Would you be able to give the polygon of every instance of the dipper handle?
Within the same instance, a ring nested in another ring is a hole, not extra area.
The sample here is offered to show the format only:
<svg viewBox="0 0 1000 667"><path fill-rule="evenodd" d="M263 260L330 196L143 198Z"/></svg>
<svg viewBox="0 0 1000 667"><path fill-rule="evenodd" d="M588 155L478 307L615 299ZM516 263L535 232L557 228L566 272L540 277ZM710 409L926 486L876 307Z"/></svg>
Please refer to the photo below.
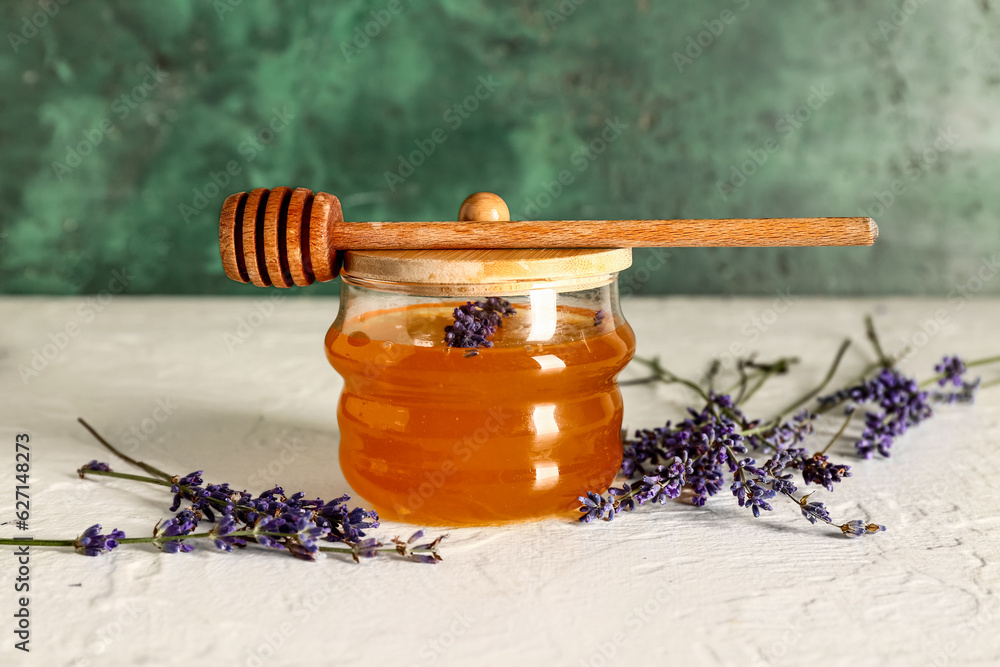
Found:
<svg viewBox="0 0 1000 667"><path fill-rule="evenodd" d="M830 246L869 246L878 238L878 227L870 217L657 220L602 220L510 221L507 207L501 198L491 193L477 193L464 200L457 221L423 222L344 222L340 201L332 194L280 187L233 194L225 200L220 218L220 251L226 274L233 280L264 286L288 287L332 280L338 275L343 250L512 248L703 247Z"/></svg>

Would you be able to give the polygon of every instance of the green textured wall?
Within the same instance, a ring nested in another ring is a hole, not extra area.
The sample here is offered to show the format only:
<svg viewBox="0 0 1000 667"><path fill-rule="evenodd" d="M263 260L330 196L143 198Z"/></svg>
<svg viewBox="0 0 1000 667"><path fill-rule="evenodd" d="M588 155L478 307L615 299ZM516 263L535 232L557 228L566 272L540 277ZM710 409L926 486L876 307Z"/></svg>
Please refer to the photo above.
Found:
<svg viewBox="0 0 1000 667"><path fill-rule="evenodd" d="M874 214L882 234L875 249L678 250L637 289L654 293L767 293L779 288L818 294L947 294L958 286L1000 295L1000 279L978 282L1000 246L1000 17L992 0L907 0L901 3L836 0L707 0L686 2L570 0L394 0L318 2L17 0L2 2L4 42L0 54L0 292L62 294L100 291L124 266L132 293L252 293L223 277L216 246L217 212L226 194L258 186L293 185L340 195L348 220L451 218L467 193L487 188L504 196L516 218L793 216ZM610 123L620 123L601 152L584 152ZM220 191L211 180L228 166L238 173ZM411 174L399 161L430 144ZM565 171L562 192L551 198L547 189ZM330 293L329 284L307 292Z"/></svg>

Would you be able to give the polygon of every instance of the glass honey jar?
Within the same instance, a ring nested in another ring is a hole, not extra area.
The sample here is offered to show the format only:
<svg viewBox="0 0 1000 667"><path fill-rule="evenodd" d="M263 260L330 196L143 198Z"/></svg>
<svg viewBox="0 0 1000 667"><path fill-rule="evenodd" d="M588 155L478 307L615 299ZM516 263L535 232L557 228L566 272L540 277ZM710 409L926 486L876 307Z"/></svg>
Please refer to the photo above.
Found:
<svg viewBox="0 0 1000 667"><path fill-rule="evenodd" d="M324 341L328 360L345 381L337 412L340 434L340 463L347 482L386 519L429 525L480 525L522 521L572 513L579 505L577 496L610 486L621 465L622 398L615 379L635 353L635 338L619 307L617 273L631 265L630 249L506 249L502 250L413 250L349 251L344 253L340 310ZM477 348L446 331L456 323L456 309L480 313L493 309L497 326ZM507 216L504 208L486 215Z"/></svg>

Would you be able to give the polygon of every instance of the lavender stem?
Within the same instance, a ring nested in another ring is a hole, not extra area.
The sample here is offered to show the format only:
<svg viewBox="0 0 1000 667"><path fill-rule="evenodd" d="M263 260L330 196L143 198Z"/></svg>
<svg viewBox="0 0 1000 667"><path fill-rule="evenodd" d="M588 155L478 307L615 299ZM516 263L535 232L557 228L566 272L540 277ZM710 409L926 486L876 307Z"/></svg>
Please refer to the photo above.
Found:
<svg viewBox="0 0 1000 667"><path fill-rule="evenodd" d="M700 386L693 382L675 375L666 369L662 367L658 357L651 360L647 360L636 356L633 360L650 368L658 379L665 383L678 383L686 386L697 392L705 401L710 402L710 398Z"/></svg>
<svg viewBox="0 0 1000 667"><path fill-rule="evenodd" d="M968 368L996 363L1000 362L1000 356L994 356L975 360L965 363L965 367ZM920 387L928 386L936 382L947 375L944 373L940 373L920 383ZM996 383L991 381L991 383L980 385L980 388L991 386Z"/></svg>
<svg viewBox="0 0 1000 667"><path fill-rule="evenodd" d="M780 424L782 419L788 414L794 411L820 394L833 378L845 353L851 344L851 339L845 339L841 344L826 375L820 384L797 401L784 409L776 416L767 422L769 424Z"/></svg>
<svg viewBox="0 0 1000 667"><path fill-rule="evenodd" d="M879 338L874 326L874 322L871 315L866 315L865 320L866 336L871 343L875 351L880 364L887 368L893 365L894 361L885 354Z"/></svg>
<svg viewBox="0 0 1000 667"><path fill-rule="evenodd" d="M82 478L87 475L97 475L125 479L163 486L171 487L172 483L169 481L126 473L122 473L110 471L111 472L90 469L88 468L81 468L78 472Z"/></svg>
<svg viewBox="0 0 1000 667"><path fill-rule="evenodd" d="M850 412L840 428L827 444L819 453L824 456L831 447L843 434L853 418L855 411Z"/></svg>
<svg viewBox="0 0 1000 667"><path fill-rule="evenodd" d="M172 476L158 469L153 466L134 459L121 452L112 445L104 438L88 423L82 418L78 418L78 422L82 425L90 432L92 436L113 453L132 465L141 469L157 477L159 477L169 482L172 480Z"/></svg>

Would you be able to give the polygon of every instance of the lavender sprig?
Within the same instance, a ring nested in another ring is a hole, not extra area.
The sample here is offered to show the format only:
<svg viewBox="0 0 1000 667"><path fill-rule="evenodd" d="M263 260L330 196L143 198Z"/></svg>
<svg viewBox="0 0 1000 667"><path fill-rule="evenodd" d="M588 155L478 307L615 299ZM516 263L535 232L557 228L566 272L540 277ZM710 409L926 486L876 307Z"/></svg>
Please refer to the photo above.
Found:
<svg viewBox="0 0 1000 667"><path fill-rule="evenodd" d="M846 388L818 399L821 406L848 403L845 412L849 414L859 406L872 403L882 409L867 412L865 416L865 430L856 444L857 451L863 458L871 458L874 452L888 458L895 438L932 416L933 410L928 402L928 393L920 390L916 381L891 368L883 368L875 377L858 385Z"/></svg>
<svg viewBox="0 0 1000 667"><path fill-rule="evenodd" d="M192 534L198 523L198 519L192 510L185 510L176 516L162 523L158 522L153 531L154 539L153 543L165 553L186 553L193 550L192 546L180 539L167 539L171 538L178 538Z"/></svg>
<svg viewBox="0 0 1000 667"><path fill-rule="evenodd" d="M837 525L823 503L808 501L810 494L800 497L795 496L797 488L785 470L792 460L787 452L781 452L758 468L754 459L748 458L737 460L735 451L727 451L727 463L734 477L730 488L740 506L749 508L755 517L759 517L761 510L769 511L773 509L769 501L778 495L787 497L798 505L803 516L811 523L823 523L840 529L844 536L854 537L886 531L883 525L856 520ZM630 511L652 500L665 503L667 498L677 498L680 494L680 488L688 484L680 470L690 470L685 466L679 466L680 460L665 471L673 478L666 484L662 471L656 475L646 475L640 481L609 489L607 497L591 492L579 498L581 504L579 521L589 523L596 519L611 521L621 512Z"/></svg>
<svg viewBox="0 0 1000 667"><path fill-rule="evenodd" d="M107 535L100 534L102 529L100 524L95 524L84 531L72 544L78 553L88 556L97 556L117 548L119 541L126 537L125 532L115 529Z"/></svg>
<svg viewBox="0 0 1000 667"><path fill-rule="evenodd" d="M689 417L674 425L636 431L634 439L624 438L621 474L636 481L608 489L607 496L590 491L580 498L580 522L611 521L619 514L653 501L663 503L689 489L692 503L701 506L727 484L740 506L750 508L755 517L772 509L770 501L781 494L796 503L807 521L834 526L849 538L885 531L883 525L857 520L836 524L823 503L810 501L810 494L799 497L791 470L800 472L803 484L816 484L832 492L835 484L852 475L849 465L831 462L826 452L845 432L858 406L868 405L874 408L866 413L864 431L856 443L857 454L867 459L876 451L887 457L896 438L933 415L931 402L971 402L981 385L979 379L970 383L964 376L969 367L1000 361L1000 356L966 363L956 356L946 357L934 368L939 375L921 385L894 368L895 358L886 355L870 317L865 319L866 333L879 359L856 383L826 396L820 396L832 379L851 341L843 341L825 377L817 387L767 421L752 420L739 408L769 377L785 370L795 359L783 359L773 364L760 364L750 359L736 364L740 379L729 391L739 389L737 397L708 391L665 370L658 359L636 360L652 369L654 375L632 383L656 381L682 384L695 390L707 403L701 411L688 408ZM819 415L841 405L848 418L824 448L814 454L801 445L814 431L814 423ZM951 392L925 392L920 387L933 382L960 388ZM762 466L745 454L751 450L772 455ZM814 400L817 406L811 410L801 410L786 422L785 417ZM718 372L710 372L707 376L710 386Z"/></svg>
<svg viewBox="0 0 1000 667"><path fill-rule="evenodd" d="M942 387L951 384L956 387L961 387L963 384L963 376L967 371L967 367L963 360L957 356L945 356L940 363L935 366L935 371L941 375L937 380L937 384Z"/></svg>
<svg viewBox="0 0 1000 667"><path fill-rule="evenodd" d="M396 553L408 559L424 563L435 563L441 560L437 548L443 536L429 543L417 545L411 543L423 535L422 531L409 540L405 553L364 536L366 530L379 526L375 511L348 507L349 496L345 495L328 502L318 499L306 499L303 493L286 494L281 487L275 487L254 497L246 491L235 491L227 484L205 484L200 470L184 476L170 475L148 464L136 461L121 453L81 418L81 423L107 448L127 461L151 473L152 477L115 472L109 465L95 460L83 465L77 472L82 477L90 475L128 479L170 488L174 497L169 510L177 514L157 523L151 537L127 538L123 532L117 530L108 535L100 535L100 525L90 527L75 540L33 540L32 545L74 547L78 552L92 556L108 552L121 544L150 543L167 553L185 553L194 550L191 541L210 538L217 549L226 552L245 547L250 542L287 553L302 560L314 560L317 552L350 554L355 561L362 557L373 557L381 553ZM195 532L202 520L217 523L210 531ZM0 544L16 544L17 540L0 539ZM325 542L341 543L343 546L319 546ZM186 500L191 505L177 512Z"/></svg>
<svg viewBox="0 0 1000 667"><path fill-rule="evenodd" d="M424 537L424 530L419 530L414 533L406 540L402 540L398 537L394 537L392 541L396 548L397 553L405 558L421 563L432 564L441 560L438 550L438 545L445 536L440 536L430 542L417 544L417 541Z"/></svg>

